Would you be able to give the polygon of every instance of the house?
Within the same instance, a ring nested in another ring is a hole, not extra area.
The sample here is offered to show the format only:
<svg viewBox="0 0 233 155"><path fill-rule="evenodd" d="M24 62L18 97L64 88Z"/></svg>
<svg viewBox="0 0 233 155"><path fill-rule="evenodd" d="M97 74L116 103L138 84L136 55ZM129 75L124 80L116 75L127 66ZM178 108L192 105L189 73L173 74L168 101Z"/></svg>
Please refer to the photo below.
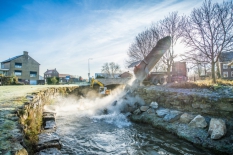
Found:
<svg viewBox="0 0 233 155"><path fill-rule="evenodd" d="M226 53L221 53L220 57L219 58L219 67L221 78L229 79L233 79L233 63L232 65L233 57L233 52L224 52Z"/></svg>
<svg viewBox="0 0 233 155"><path fill-rule="evenodd" d="M37 84L37 80L39 80L39 68L40 64L35 60L31 57L29 56L27 51L25 51L24 50L23 55L20 55L13 57L1 62L1 68L5 70L8 70L8 76L13 75L17 76L19 82L24 82L22 83L34 85Z"/></svg>
<svg viewBox="0 0 233 155"><path fill-rule="evenodd" d="M129 74L129 70L128 72L125 72L119 75L120 78L131 78L133 76L130 72Z"/></svg>
<svg viewBox="0 0 233 155"><path fill-rule="evenodd" d="M178 62L174 62L172 65L172 70L171 75L172 73L171 81L173 82L178 81L176 82L186 81L188 80L187 75L187 71L186 62L176 61Z"/></svg>
<svg viewBox="0 0 233 155"><path fill-rule="evenodd" d="M71 83L76 82L75 79L77 79L73 76L68 74L59 74L59 83L69 83L67 82Z"/></svg>
<svg viewBox="0 0 233 155"><path fill-rule="evenodd" d="M59 77L59 72L55 69L57 68L53 69L47 69L47 70L44 74L44 79L52 77Z"/></svg>

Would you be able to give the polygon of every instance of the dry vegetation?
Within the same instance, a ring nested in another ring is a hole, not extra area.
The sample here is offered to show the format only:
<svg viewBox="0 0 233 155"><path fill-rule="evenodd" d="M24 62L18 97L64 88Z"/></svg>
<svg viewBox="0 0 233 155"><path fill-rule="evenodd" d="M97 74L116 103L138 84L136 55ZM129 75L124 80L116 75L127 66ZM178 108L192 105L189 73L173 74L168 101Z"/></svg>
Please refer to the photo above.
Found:
<svg viewBox="0 0 233 155"><path fill-rule="evenodd" d="M197 88L201 88L214 89L218 87L225 86L233 86L233 81L220 79L217 79L217 80L216 84L213 84L211 80L200 80L196 82L188 82L174 83L170 84L169 87L174 88L183 88L188 89Z"/></svg>

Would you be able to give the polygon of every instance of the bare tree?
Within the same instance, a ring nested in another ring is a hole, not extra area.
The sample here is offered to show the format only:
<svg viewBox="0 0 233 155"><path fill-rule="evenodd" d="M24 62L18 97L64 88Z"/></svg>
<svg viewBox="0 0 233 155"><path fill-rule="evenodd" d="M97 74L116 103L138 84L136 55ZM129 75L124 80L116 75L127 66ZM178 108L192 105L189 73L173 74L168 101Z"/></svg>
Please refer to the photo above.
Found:
<svg viewBox="0 0 233 155"><path fill-rule="evenodd" d="M109 77L115 78L115 74L118 73L120 73L121 72L120 67L117 63L111 62L109 63L105 63L102 67L102 72L106 74L107 74L108 78Z"/></svg>
<svg viewBox="0 0 233 155"><path fill-rule="evenodd" d="M182 24L183 20L182 19L178 14L178 12L172 12L166 17L162 20L157 23L156 25L152 26L151 30L153 31L157 31L159 34L159 38L161 38L169 35L171 38L171 45L170 49L166 52L162 58L162 61L165 65L167 69L168 78L168 82L171 82L171 68L174 62L174 60L177 56L177 55L174 50L174 46L176 45L178 41L182 36Z"/></svg>
<svg viewBox="0 0 233 155"><path fill-rule="evenodd" d="M126 62L127 64L131 64L131 63L143 60L149 53L153 48L154 47L155 47L158 40L158 36L157 32L152 32L152 31L148 29L138 34L138 36L136 36L134 43L131 44L127 53L129 57L129 58Z"/></svg>
<svg viewBox="0 0 233 155"><path fill-rule="evenodd" d="M154 70L156 71L165 69L164 68L164 66L166 66L166 70L168 74L169 83L171 81L171 77L170 70L171 72L171 67L174 61L174 58L178 55L175 55L174 47L179 39L181 38L181 26L182 22L181 18L178 14L178 12L172 12L166 17L162 20L153 24L152 24L151 28L144 31L137 36L134 43L130 46L128 53L129 59L126 63L130 64L133 62L139 61L144 59L155 46L158 40L166 36L171 36L172 42L170 50L167 51L162 58L156 65Z"/></svg>
<svg viewBox="0 0 233 155"><path fill-rule="evenodd" d="M215 69L215 65L217 62L221 53L226 51L232 50L233 46L233 6L232 1L228 2L224 2L221 4L216 3L212 4L210 0L206 0L201 7L192 11L190 17L184 19L183 32L183 41L188 49L188 51L185 55L186 59L193 60L197 62L203 63L207 63L211 64L212 80L216 84Z"/></svg>

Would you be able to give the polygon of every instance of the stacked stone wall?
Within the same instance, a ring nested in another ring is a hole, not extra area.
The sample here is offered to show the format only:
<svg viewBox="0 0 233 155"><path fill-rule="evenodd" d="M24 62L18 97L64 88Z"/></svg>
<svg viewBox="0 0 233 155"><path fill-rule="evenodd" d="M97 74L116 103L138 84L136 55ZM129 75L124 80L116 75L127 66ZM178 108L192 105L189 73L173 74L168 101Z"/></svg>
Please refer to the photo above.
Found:
<svg viewBox="0 0 233 155"><path fill-rule="evenodd" d="M205 95L201 95L201 96L194 93L183 93L171 91L168 90L170 89L160 89L160 90L148 88L149 87L138 87L133 93L134 95L138 95L140 97L144 100L146 104L150 104L151 102L155 101L161 106L166 108L170 108L182 111L194 112L195 113L206 115L222 117L228 118L232 118L233 116L233 97L216 97Z"/></svg>

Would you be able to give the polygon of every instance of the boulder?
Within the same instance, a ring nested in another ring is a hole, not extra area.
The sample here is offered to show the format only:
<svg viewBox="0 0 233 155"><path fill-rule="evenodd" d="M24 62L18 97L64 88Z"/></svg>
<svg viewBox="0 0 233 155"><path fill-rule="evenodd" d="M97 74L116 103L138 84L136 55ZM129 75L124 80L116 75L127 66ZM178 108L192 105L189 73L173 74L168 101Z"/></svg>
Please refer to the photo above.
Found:
<svg viewBox="0 0 233 155"><path fill-rule="evenodd" d="M158 107L158 103L156 102L151 102L150 107L154 109L157 109Z"/></svg>
<svg viewBox="0 0 233 155"><path fill-rule="evenodd" d="M138 109L134 111L133 114L138 115L142 112L140 111L142 110Z"/></svg>
<svg viewBox="0 0 233 155"><path fill-rule="evenodd" d="M188 123L195 117L193 115L186 113L185 113L181 115L180 118L180 122L184 123Z"/></svg>
<svg viewBox="0 0 233 155"><path fill-rule="evenodd" d="M189 124L190 127L197 128L205 128L207 125L207 123L204 117L200 115L197 115Z"/></svg>
<svg viewBox="0 0 233 155"><path fill-rule="evenodd" d="M165 116L163 119L164 121L169 122L170 122L170 123L175 121L179 119L181 114L183 114L179 111L171 110L173 111L171 111L166 115Z"/></svg>
<svg viewBox="0 0 233 155"><path fill-rule="evenodd" d="M208 133L209 134L211 135L211 139L219 139L225 135L227 131L226 130L226 125L224 120L220 119L218 119L212 118L210 122Z"/></svg>
<svg viewBox="0 0 233 155"><path fill-rule="evenodd" d="M152 114L150 113L155 113L155 110L151 108L150 107L147 111L147 113Z"/></svg>
<svg viewBox="0 0 233 155"><path fill-rule="evenodd" d="M149 108L149 106L141 106L140 109L143 113L144 112L148 110Z"/></svg>
<svg viewBox="0 0 233 155"><path fill-rule="evenodd" d="M156 110L156 112L158 116L159 117L163 117L169 113L169 109L158 109L160 110Z"/></svg>

